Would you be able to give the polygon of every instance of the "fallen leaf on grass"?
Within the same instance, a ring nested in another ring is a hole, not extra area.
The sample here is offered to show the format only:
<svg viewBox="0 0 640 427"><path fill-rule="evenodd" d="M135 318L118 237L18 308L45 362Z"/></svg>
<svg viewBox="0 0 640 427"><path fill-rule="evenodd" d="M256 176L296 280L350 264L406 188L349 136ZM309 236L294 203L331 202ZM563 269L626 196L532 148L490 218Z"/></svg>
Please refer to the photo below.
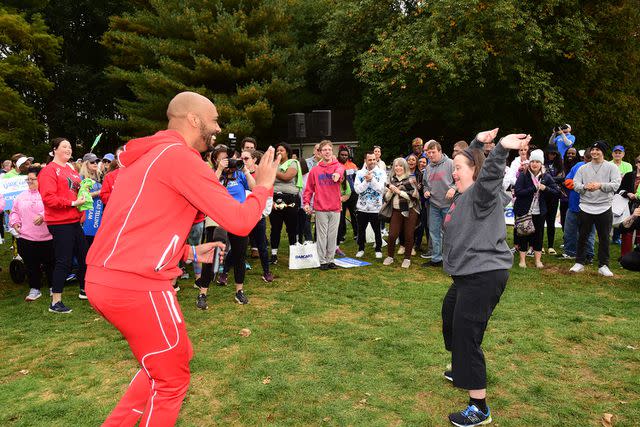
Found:
<svg viewBox="0 0 640 427"><path fill-rule="evenodd" d="M379 341L383 339L381 337L377 337L373 339L375 340L373 341Z"/></svg>
<svg viewBox="0 0 640 427"><path fill-rule="evenodd" d="M94 318L94 321L99 321L103 318L97 317L99 318Z"/></svg>
<svg viewBox="0 0 640 427"><path fill-rule="evenodd" d="M246 328L244 328L240 330L239 335L241 335L243 337L249 337L251 334L252 333L250 329Z"/></svg>
<svg viewBox="0 0 640 427"><path fill-rule="evenodd" d="M327 422L331 421L331 417L325 417L324 419L323 417L323 422Z"/></svg>
<svg viewBox="0 0 640 427"><path fill-rule="evenodd" d="M615 416L613 414L605 413L602 418L602 426L607 427L611 427L613 426L615 421L614 420Z"/></svg>
<svg viewBox="0 0 640 427"><path fill-rule="evenodd" d="M265 384L265 385L270 383L271 382L271 378L272 377L268 376L262 380L262 383Z"/></svg>
<svg viewBox="0 0 640 427"><path fill-rule="evenodd" d="M636 350L637 348L633 346L629 345L626 346L627 349Z"/></svg>
<svg viewBox="0 0 640 427"><path fill-rule="evenodd" d="M29 370L25 369L23 369L18 372L22 374L25 375L29 374Z"/></svg>

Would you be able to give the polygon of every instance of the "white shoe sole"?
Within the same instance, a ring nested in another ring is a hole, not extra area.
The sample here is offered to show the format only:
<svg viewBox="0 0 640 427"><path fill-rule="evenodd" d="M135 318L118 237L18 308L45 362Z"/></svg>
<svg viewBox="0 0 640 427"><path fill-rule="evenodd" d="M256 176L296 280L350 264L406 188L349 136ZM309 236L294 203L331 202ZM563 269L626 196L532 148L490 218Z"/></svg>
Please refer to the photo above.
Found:
<svg viewBox="0 0 640 427"><path fill-rule="evenodd" d="M481 422L474 424L465 425L456 423L452 421L449 421L454 425L460 427L470 427L482 425L487 425L491 423L492 421L492 419L490 415L487 419Z"/></svg>

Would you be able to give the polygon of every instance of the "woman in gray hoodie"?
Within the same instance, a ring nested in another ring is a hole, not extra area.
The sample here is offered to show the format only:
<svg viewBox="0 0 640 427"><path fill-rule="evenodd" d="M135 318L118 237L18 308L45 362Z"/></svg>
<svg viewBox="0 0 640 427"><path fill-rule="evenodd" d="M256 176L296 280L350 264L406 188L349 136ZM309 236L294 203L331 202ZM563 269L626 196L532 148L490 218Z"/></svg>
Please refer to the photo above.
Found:
<svg viewBox="0 0 640 427"><path fill-rule="evenodd" d="M507 157L510 149L518 149L529 142L530 136L522 134L512 134L502 138L485 161L482 146L496 139L497 129L479 133L468 149L464 150L454 158L454 179L457 191L444 223L443 259L445 272L452 276L453 282L444 299L442 308L443 334L446 349L452 352L452 369L445 372L445 377L453 382L455 386L469 390L470 400L467 409L449 415L449 419L455 426L473 426L491 423L490 410L486 403L486 368L481 344L488 321L506 286L513 257L506 243L506 229L504 217L504 200L501 193Z"/></svg>

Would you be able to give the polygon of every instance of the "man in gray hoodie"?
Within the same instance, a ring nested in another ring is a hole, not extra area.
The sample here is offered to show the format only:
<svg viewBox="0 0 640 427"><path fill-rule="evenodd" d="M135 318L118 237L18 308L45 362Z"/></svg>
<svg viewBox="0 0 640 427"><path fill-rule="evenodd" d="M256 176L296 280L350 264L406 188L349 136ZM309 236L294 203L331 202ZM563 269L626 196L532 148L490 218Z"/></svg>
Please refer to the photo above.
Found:
<svg viewBox="0 0 640 427"><path fill-rule="evenodd" d="M442 152L442 147L437 141L431 140L426 145L426 152L429 162L423 176L423 185L425 198L429 199L429 232L432 245L432 258L430 262L423 265L428 266L442 266L442 225L447 214L456 191L453 176L453 161Z"/></svg>

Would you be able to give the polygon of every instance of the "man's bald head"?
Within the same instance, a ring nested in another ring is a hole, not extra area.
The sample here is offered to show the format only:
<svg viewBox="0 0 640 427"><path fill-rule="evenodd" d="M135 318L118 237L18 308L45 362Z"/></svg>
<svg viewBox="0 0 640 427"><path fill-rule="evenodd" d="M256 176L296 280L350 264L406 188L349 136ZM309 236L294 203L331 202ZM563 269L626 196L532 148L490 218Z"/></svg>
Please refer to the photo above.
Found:
<svg viewBox="0 0 640 427"><path fill-rule="evenodd" d="M174 97L170 102L167 109L167 116L169 120L168 128L179 132L183 137L188 145L200 152L204 152L213 148L215 144L215 135L221 131L218 122L218 114L215 105L207 98L199 94L192 92L181 92Z"/></svg>
<svg viewBox="0 0 640 427"><path fill-rule="evenodd" d="M215 106L208 98L194 92L187 92L182 92L176 95L170 102L167 109L167 116L170 121L173 119L185 117L189 113L201 114Z"/></svg>

